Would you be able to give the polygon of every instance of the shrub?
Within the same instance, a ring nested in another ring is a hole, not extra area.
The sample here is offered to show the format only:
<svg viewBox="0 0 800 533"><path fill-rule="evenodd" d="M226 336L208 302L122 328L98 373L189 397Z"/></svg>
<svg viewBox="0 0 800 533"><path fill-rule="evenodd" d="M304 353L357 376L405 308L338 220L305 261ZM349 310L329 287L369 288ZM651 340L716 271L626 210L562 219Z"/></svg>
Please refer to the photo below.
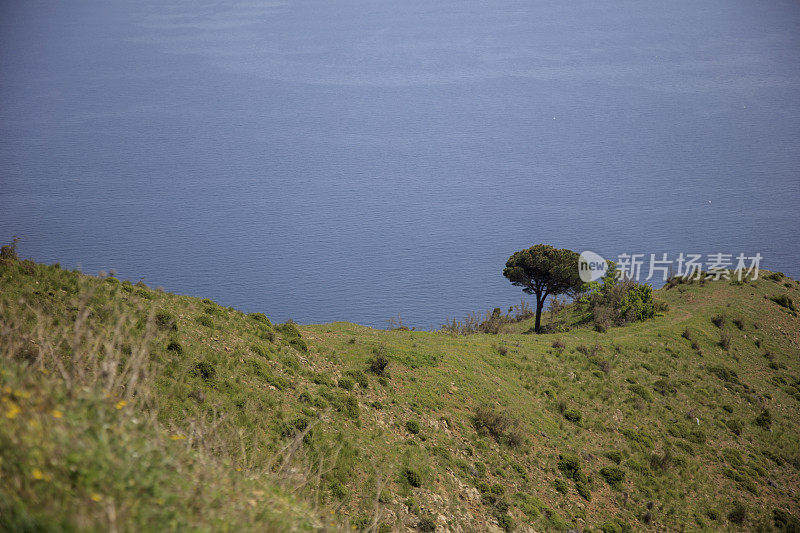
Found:
<svg viewBox="0 0 800 533"><path fill-rule="evenodd" d="M360 388L364 389L368 388L369 382L367 376L360 370L349 370L344 372L344 375L349 377L356 383L358 384Z"/></svg>
<svg viewBox="0 0 800 533"><path fill-rule="evenodd" d="M609 466L607 467L603 467L600 471L601 475L611 487L617 490L621 490L625 477L625 472L621 467Z"/></svg>
<svg viewBox="0 0 800 533"><path fill-rule="evenodd" d="M401 470L401 479L407 482L413 487L421 487L421 478L419 474L413 468L407 467Z"/></svg>
<svg viewBox="0 0 800 533"><path fill-rule="evenodd" d="M726 319L724 315L720 314L714 316L711 320L714 325L719 328L721 328L724 326Z"/></svg>
<svg viewBox="0 0 800 533"><path fill-rule="evenodd" d="M769 429L771 425L772 421L771 414L769 410L765 408L755 419L755 424L765 429Z"/></svg>
<svg viewBox="0 0 800 533"><path fill-rule="evenodd" d="M421 516L417 525L417 530L421 532L432 533L436 531L436 523L434 517L431 515L427 514L422 517Z"/></svg>
<svg viewBox="0 0 800 533"><path fill-rule="evenodd" d="M301 352L308 352L308 348L306 343L299 337L293 337L289 339L289 345L295 349Z"/></svg>
<svg viewBox="0 0 800 533"><path fill-rule="evenodd" d="M725 421L725 423L729 430L734 434L738 436L742 433L743 425L740 421L733 419Z"/></svg>
<svg viewBox="0 0 800 533"><path fill-rule="evenodd" d="M510 515L506 513L502 513L497 515L498 524L503 531L509 532L514 530L515 526L513 519Z"/></svg>
<svg viewBox="0 0 800 533"><path fill-rule="evenodd" d="M610 450L612 451L608 451L603 454L604 456L612 461L617 464L620 464L622 460L622 454L618 451L614 450Z"/></svg>
<svg viewBox="0 0 800 533"><path fill-rule="evenodd" d="M269 348L263 345L259 344L253 344L250 348L253 353L262 357L269 358L270 356L270 352Z"/></svg>
<svg viewBox="0 0 800 533"><path fill-rule="evenodd" d="M792 299L785 294L775 295L769 298L771 300L779 305L792 311L797 311L796 307L795 307Z"/></svg>
<svg viewBox="0 0 800 533"><path fill-rule="evenodd" d="M576 424L580 424L582 417L581 413L575 409L568 409L564 411L563 415L565 419Z"/></svg>
<svg viewBox="0 0 800 533"><path fill-rule="evenodd" d="M216 374L216 370L212 363L205 361L200 361L195 366L196 375L199 375L202 379L206 381L210 381L214 379Z"/></svg>
<svg viewBox="0 0 800 533"><path fill-rule="evenodd" d="M655 313L655 307L652 296L652 286L645 284L636 284L629 289L620 302L620 316L624 319L630 321L643 321L654 317Z"/></svg>
<svg viewBox="0 0 800 533"><path fill-rule="evenodd" d="M293 321L287 321L286 323L279 325L275 328L285 337L292 338L301 338L300 332L296 326Z"/></svg>
<svg viewBox="0 0 800 533"><path fill-rule="evenodd" d="M731 335L727 331L723 330L720 333L720 337L719 344L723 349L728 350L730 347L731 339Z"/></svg>
<svg viewBox="0 0 800 533"><path fill-rule="evenodd" d="M272 324L270 320L264 314L259 312L254 312L256 313L252 313L248 314L248 317L253 320L266 324L268 326L272 326Z"/></svg>
<svg viewBox="0 0 800 533"><path fill-rule="evenodd" d="M740 330L744 330L745 325L743 319L739 318L736 318L732 320L733 324Z"/></svg>
<svg viewBox="0 0 800 533"><path fill-rule="evenodd" d="M624 436L630 440L634 443L645 448L653 448L653 442L652 438L648 434L641 430L636 430L624 428L620 430Z"/></svg>
<svg viewBox="0 0 800 533"><path fill-rule="evenodd" d="M5 263L9 263L20 260L17 254L17 247L20 239L15 235L12 240L9 244L3 245L0 249L0 264Z"/></svg>
<svg viewBox="0 0 800 533"><path fill-rule="evenodd" d="M473 417L473 423L478 433L487 433L493 437L496 441L506 443L512 446L517 446L521 444L524 439L521 433L519 421L504 414L488 406L482 405L477 408Z"/></svg>
<svg viewBox="0 0 800 533"><path fill-rule="evenodd" d="M177 326L175 322L175 318L173 314L168 311L164 310L158 310L155 315L155 323L158 329L163 330L169 330L167 329L177 330Z"/></svg>
<svg viewBox="0 0 800 533"><path fill-rule="evenodd" d="M561 493L566 494L568 491L568 486L566 482L564 480L560 479L555 479L554 482L554 486L557 491Z"/></svg>
<svg viewBox="0 0 800 533"><path fill-rule="evenodd" d="M690 341L692 340L692 336L691 332L688 327L686 327L683 332L681 336L686 339Z"/></svg>
<svg viewBox="0 0 800 533"><path fill-rule="evenodd" d="M677 394L677 388L673 382L667 379L661 379L656 381L653 385L653 389L660 394L664 396Z"/></svg>
<svg viewBox="0 0 800 533"><path fill-rule="evenodd" d="M213 321L209 316L205 315L198 315L200 316L196 317L196 321L200 324L206 327L211 328L213 329L214 325Z"/></svg>
<svg viewBox="0 0 800 533"><path fill-rule="evenodd" d="M378 376L384 376L389 362L385 352L386 351L384 346L380 346L373 349L373 356L369 362L369 371Z"/></svg>
<svg viewBox="0 0 800 533"><path fill-rule="evenodd" d="M348 391L349 391L353 390L354 386L354 381L351 379L347 377L342 377L344 378L339 379L338 384L339 387Z"/></svg>
<svg viewBox="0 0 800 533"><path fill-rule="evenodd" d="M649 390L643 386L639 384L633 384L628 387L630 391L636 394L644 399L645 401L650 402L653 400L653 397Z"/></svg>
<svg viewBox="0 0 800 533"><path fill-rule="evenodd" d="M741 526L745 522L747 511L744 505L740 501L736 501L732 503L732 508L728 515L728 519L729 519L731 523Z"/></svg>
<svg viewBox="0 0 800 533"><path fill-rule="evenodd" d="M557 466L560 471L568 478L577 481L581 480L582 476L582 471L579 458L574 455L559 455Z"/></svg>
<svg viewBox="0 0 800 533"><path fill-rule="evenodd" d="M182 354L183 352L183 348L181 344L177 341L174 340L169 342L166 348L169 351L174 352L177 354Z"/></svg>
<svg viewBox="0 0 800 533"><path fill-rule="evenodd" d="M555 339L552 343L552 348L557 350L559 351L563 351L566 347L566 345L563 340L559 339Z"/></svg>
<svg viewBox="0 0 800 533"><path fill-rule="evenodd" d="M405 425L407 430L411 433L416 435L420 433L420 426L418 421L416 420L408 420Z"/></svg>
<svg viewBox="0 0 800 533"><path fill-rule="evenodd" d="M587 484L583 481L579 481L575 483L577 493L586 500L591 502L591 494Z"/></svg>

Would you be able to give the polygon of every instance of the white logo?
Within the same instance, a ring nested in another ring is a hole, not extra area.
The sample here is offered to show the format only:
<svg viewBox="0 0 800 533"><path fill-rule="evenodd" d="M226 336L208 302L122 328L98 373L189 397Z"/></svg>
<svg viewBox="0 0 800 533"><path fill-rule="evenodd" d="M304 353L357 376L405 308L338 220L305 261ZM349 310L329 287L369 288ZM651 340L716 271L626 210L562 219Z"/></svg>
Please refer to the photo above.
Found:
<svg viewBox="0 0 800 533"><path fill-rule="evenodd" d="M581 280L587 283L599 279L605 275L608 269L608 263L599 255L590 251L585 251L580 254L578 267Z"/></svg>

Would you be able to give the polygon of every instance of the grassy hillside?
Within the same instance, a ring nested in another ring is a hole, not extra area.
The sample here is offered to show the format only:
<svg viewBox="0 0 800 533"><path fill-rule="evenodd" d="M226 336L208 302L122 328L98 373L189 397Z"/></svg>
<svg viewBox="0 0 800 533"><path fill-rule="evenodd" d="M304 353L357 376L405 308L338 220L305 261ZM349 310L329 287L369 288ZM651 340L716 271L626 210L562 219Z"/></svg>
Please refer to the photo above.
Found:
<svg viewBox="0 0 800 533"><path fill-rule="evenodd" d="M0 412L0 529L11 530L317 530L351 528L382 532L410 528L464 531L505 530L720 530L797 531L800 503L800 324L793 302L800 302L800 283L779 275L744 283L718 282L682 284L655 292L668 309L654 319L600 333L582 323L579 309L567 308L551 318L561 333L529 335L530 322L506 323L498 335L378 330L347 323L302 326L273 324L262 314L246 315L208 300L172 294L112 278L92 277L26 261L7 260L0 264L0 309L2 362Z"/></svg>

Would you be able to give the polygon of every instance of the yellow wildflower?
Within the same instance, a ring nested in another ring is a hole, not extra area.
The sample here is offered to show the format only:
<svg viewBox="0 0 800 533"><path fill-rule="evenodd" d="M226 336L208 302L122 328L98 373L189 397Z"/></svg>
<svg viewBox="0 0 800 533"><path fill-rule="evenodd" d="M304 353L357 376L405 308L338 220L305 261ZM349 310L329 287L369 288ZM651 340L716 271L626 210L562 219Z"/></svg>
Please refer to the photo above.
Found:
<svg viewBox="0 0 800 533"><path fill-rule="evenodd" d="M15 403L9 401L5 415L9 419L14 419L21 411L20 407Z"/></svg>
<svg viewBox="0 0 800 533"><path fill-rule="evenodd" d="M120 400L115 404L115 408L118 409L118 410L123 408L128 403L124 400Z"/></svg>
<svg viewBox="0 0 800 533"><path fill-rule="evenodd" d="M96 502L100 502L103 498L102 495L101 495L97 493L92 493L90 496L91 499Z"/></svg>
<svg viewBox="0 0 800 533"><path fill-rule="evenodd" d="M186 438L186 436L181 434L174 434L169 437L172 440L185 440Z"/></svg>
<svg viewBox="0 0 800 533"><path fill-rule="evenodd" d="M55 418L61 418L63 417L63 413L59 410L55 409L51 411L51 415Z"/></svg>
<svg viewBox="0 0 800 533"><path fill-rule="evenodd" d="M43 480L45 476L41 470L35 467L32 471L32 477L36 480Z"/></svg>

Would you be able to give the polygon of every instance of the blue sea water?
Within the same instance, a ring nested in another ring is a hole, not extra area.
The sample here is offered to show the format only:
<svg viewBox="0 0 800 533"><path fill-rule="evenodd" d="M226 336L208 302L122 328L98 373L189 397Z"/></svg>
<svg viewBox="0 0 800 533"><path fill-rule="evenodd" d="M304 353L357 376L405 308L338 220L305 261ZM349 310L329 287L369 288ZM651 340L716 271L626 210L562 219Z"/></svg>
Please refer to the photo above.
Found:
<svg viewBox="0 0 800 533"><path fill-rule="evenodd" d="M796 1L708 0L641 1L473 0L100 1L8 0L0 3L0 240L19 234L21 255L93 273L115 269L119 276L181 293L210 297L226 305L305 323L345 320L381 327L399 313L407 325L430 329L470 311L517 304L523 294L502 277L503 264L513 251L541 242L615 258L620 253L761 253L763 266L800 277L800 6Z"/></svg>

